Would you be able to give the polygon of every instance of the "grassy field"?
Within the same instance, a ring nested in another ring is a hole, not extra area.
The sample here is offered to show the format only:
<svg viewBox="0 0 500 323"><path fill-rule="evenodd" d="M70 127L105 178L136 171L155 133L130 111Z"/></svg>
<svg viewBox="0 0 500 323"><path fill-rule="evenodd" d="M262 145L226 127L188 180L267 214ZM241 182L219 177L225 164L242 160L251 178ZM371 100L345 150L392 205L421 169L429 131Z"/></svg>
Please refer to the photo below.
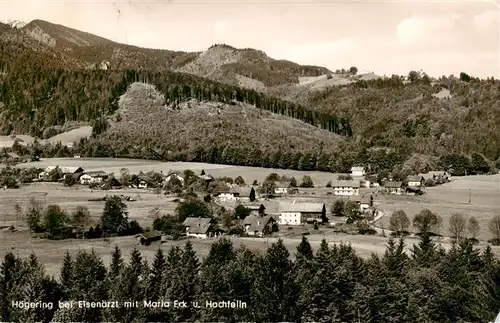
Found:
<svg viewBox="0 0 500 323"><path fill-rule="evenodd" d="M121 168L127 168L132 174L136 174L141 171L145 172L152 171L167 173L171 170L183 170L190 169L198 174L203 168L207 174L209 174L215 177L226 176L235 177L242 176L245 181L250 184L255 180L259 182L263 181L268 174L275 172L281 175L294 176L299 183L304 175L310 175L315 185L325 186L328 181L337 179L338 174L313 171L300 171L252 167L221 165L201 163L175 162L165 162L129 159L95 158L82 158L78 159L70 158L51 158L49 159L43 159L38 162L33 162L16 165L19 167L34 167L43 168L54 165L65 166L79 166L86 170L102 170L109 173L113 172L117 176L119 176Z"/></svg>
<svg viewBox="0 0 500 323"><path fill-rule="evenodd" d="M83 126L72 130L61 133L50 138L43 142L48 142L54 145L59 142L63 145L70 145L74 143L74 142L78 142L81 138L90 138L92 131L92 126Z"/></svg>
<svg viewBox="0 0 500 323"><path fill-rule="evenodd" d="M426 189L427 194L419 197L378 195L380 202L379 208L387 215L378 222L379 226L384 225L387 229L389 225L389 217L392 212L402 209L406 212L411 220L419 212L424 209L428 209L440 215L443 219L443 227L440 234L449 235L449 219L452 213L461 213L467 218L473 215L480 222L481 230L479 237L480 240L487 240L493 238L488 230L488 223L494 215L500 214L500 174L494 175L469 176L465 177L455 177L452 182L442 185ZM469 205L469 190L470 189L471 202Z"/></svg>
<svg viewBox="0 0 500 323"><path fill-rule="evenodd" d="M71 212L78 206L84 206L88 207L94 222L97 223L101 215L104 205L104 201L87 201L90 199L103 197L106 195L122 195L129 196L137 201L127 203L130 220L137 220L141 226L147 227L152 225L152 220L148 216L151 209L158 207L162 213L173 213L177 204L171 200L175 198L170 198L163 195L157 195L150 191L135 189L130 189L103 191L92 191L86 187L77 186L70 188L65 187L61 184L57 183L35 183L16 189L4 190L0 191L0 223L7 224L15 224L16 219L15 208L17 202L24 210L30 199L34 198L46 205L55 204L68 211ZM17 227L23 222L18 220Z"/></svg>

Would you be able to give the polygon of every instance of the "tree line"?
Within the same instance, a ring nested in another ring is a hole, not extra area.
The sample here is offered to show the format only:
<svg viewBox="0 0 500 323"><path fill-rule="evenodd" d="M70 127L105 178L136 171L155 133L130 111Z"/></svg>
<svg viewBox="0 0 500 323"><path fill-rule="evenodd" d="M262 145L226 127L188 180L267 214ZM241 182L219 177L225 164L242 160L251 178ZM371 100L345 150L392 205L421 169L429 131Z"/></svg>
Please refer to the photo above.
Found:
<svg viewBox="0 0 500 323"><path fill-rule="evenodd" d="M229 85L190 75L172 72L160 72L141 70L106 71L102 70L75 70L55 69L38 67L21 69L17 66L5 65L6 72L0 85L0 101L5 104L1 130L8 135L13 131L23 133L29 133L34 136L41 137L44 130L50 126L63 125L69 121L81 121L90 122L113 112L118 108L119 98L133 82L145 82L155 85L164 95L167 103L174 105L193 98L202 101L212 101L226 103L237 101L253 105L261 109L293 118L341 135L349 136L353 134L349 120L305 107L299 104L268 96L262 93ZM6 121L16 120L10 124Z"/></svg>
<svg viewBox="0 0 500 323"><path fill-rule="evenodd" d="M389 240L385 253L381 256L373 254L369 259L361 258L349 244L329 245L324 239L315 253L305 236L297 247L294 261L281 239L261 253L242 247L236 249L228 239L221 239L213 244L207 257L202 260L198 258L191 242L187 242L184 247L172 246L165 254L163 248L158 248L153 260L144 259L137 249L132 249L128 262L124 258L121 250L115 246L108 265L93 251L80 250L74 254L65 253L58 278L48 275L35 254L24 260L10 252L5 254L0 269L0 316L3 321L92 321L135 322L162 321L293 322L305 321L336 322L491 322L500 307L500 265L489 247L481 252L467 242L456 244L448 251L438 247L429 235L424 235L406 254L404 240ZM116 302L137 301L139 306L111 308L74 306L66 308L57 308L58 301ZM23 309L12 306L12 301L51 302L56 305L51 308L35 308ZM206 306L206 300L214 302L239 300L247 305L237 308L213 308ZM144 307L144 300L154 302L171 302L171 307ZM174 301L185 302L189 307L173 307Z"/></svg>

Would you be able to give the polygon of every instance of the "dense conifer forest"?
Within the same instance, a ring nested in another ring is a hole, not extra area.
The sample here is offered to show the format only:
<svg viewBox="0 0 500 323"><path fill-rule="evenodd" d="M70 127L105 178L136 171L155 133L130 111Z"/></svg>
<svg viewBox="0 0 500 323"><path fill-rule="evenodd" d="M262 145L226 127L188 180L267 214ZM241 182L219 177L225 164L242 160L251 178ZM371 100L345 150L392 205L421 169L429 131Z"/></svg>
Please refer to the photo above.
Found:
<svg viewBox="0 0 500 323"><path fill-rule="evenodd" d="M295 260L290 260L289 253L280 239L261 254L243 248L235 249L229 240L221 239L213 245L207 257L202 260L197 257L190 241L182 248L174 246L164 253L160 248L149 264L135 248L126 263L118 247L112 252L110 264L106 264L94 252L81 250L72 255L66 254L58 277L51 277L46 274L43 266L34 254L25 260L9 252L4 256L0 272L1 321L42 322L98 321L129 322L216 321L233 322L297 322L301 321L336 322L492 322L500 307L500 266L489 248L481 252L477 250L468 242L453 246L450 251L444 251L427 235L423 235L408 256L404 251L404 240L390 240L383 256L373 256L366 260L359 257L350 245L329 245L323 240L315 255L306 238L298 245ZM80 308L78 301L97 302L113 302L138 301L139 306L126 308ZM33 308L27 310L12 306L12 301L55 303L53 308ZM206 306L206 300L214 302L239 300L247 305L236 308L211 308ZM171 303L170 307L143 307L144 301ZM72 308L58 308L58 301L75 301ZM175 300L189 304L188 308L174 307ZM198 302L199 308L192 307Z"/></svg>

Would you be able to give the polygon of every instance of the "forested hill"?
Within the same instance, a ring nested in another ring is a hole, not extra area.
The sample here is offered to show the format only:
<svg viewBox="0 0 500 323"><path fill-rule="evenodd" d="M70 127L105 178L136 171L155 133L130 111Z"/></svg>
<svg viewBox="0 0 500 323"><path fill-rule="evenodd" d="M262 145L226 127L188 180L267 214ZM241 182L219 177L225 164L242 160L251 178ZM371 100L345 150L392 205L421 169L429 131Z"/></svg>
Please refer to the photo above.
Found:
<svg viewBox="0 0 500 323"><path fill-rule="evenodd" d="M119 71L89 70L70 70L42 68L34 66L30 69L23 65L11 64L7 61L1 61L0 66L5 72L1 79L0 100L5 105L0 113L0 128L6 135L14 131L18 133L28 133L39 137L45 128L56 125L61 125L69 121L91 121L110 114L116 110L119 97L124 93L129 85L137 81L143 81L154 85L163 92L168 104L178 104L183 101L193 98L203 101L213 101L226 103L237 101L253 104L258 108L294 118L337 134L351 136L352 132L348 120L307 108L297 104L266 96L253 90L244 89L185 74L170 72L158 72L129 70Z"/></svg>

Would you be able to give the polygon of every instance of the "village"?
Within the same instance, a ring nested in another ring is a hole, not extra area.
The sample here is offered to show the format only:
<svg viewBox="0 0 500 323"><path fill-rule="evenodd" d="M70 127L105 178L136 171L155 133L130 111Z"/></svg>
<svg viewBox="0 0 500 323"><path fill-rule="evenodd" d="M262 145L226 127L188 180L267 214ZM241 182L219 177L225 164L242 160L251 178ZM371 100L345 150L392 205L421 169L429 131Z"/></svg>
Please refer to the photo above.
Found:
<svg viewBox="0 0 500 323"><path fill-rule="evenodd" d="M212 202L221 208L210 216L200 215L194 217L190 214L181 222L185 232L176 234L177 238L182 236L205 239L229 234L233 236L270 237L282 235L306 234L311 230L322 228L332 228L340 232L376 234L379 230L372 224L385 215L377 207L380 195L401 196L412 196L425 194L427 187L449 182L452 177L444 170L409 176L403 181L395 181L389 178L381 179L375 174L366 174L364 167L353 167L350 174L332 175L323 186L314 184L309 176L304 175L300 184L294 177L280 176L277 172L270 173L262 182L238 176L234 179L226 176L216 178L203 170L197 174L189 170L171 170L165 173L152 171L145 173L131 174L123 168L118 176L101 170L87 170L78 166L53 165L32 172L33 184L52 182L61 183L70 190L76 187L89 189L92 194L103 191L109 191L109 195L120 195L127 204L137 200L130 196L123 196L128 189L146 192L153 192L158 195L185 197L177 201L186 201L186 196L197 199ZM141 244L149 245L153 242L171 239L173 235L151 227L153 220L144 219L146 229L135 236ZM2 182L4 190L21 186L18 180L4 180ZM230 212L234 215L229 223L221 219L221 213ZM155 205L159 218L162 211L161 200ZM108 195L89 199L89 201L104 201Z"/></svg>

